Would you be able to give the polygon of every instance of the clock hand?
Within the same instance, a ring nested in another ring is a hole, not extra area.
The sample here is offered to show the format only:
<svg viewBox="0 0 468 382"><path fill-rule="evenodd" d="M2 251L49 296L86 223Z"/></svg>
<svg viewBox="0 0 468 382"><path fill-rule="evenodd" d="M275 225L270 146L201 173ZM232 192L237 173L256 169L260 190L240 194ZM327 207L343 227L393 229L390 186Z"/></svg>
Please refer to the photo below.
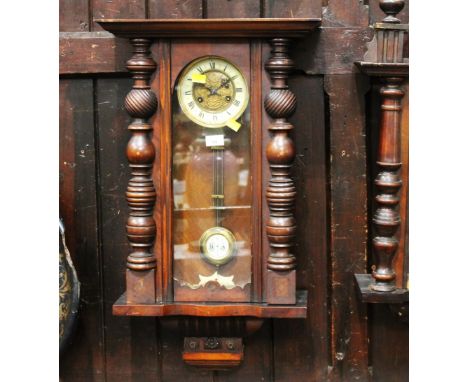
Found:
<svg viewBox="0 0 468 382"><path fill-rule="evenodd" d="M210 91L209 97L211 95L220 95L217 92L220 88L224 86L229 82L231 81L230 79L226 80L222 79L221 81L221 85L219 86L215 89L209 89Z"/></svg>

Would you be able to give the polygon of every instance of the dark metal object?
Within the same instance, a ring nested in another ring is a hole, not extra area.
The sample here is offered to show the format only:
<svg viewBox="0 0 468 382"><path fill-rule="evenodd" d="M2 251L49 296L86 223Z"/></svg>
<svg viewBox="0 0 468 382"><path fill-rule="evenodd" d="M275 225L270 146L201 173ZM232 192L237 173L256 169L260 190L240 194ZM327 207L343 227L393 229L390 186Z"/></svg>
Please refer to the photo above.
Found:
<svg viewBox="0 0 468 382"><path fill-rule="evenodd" d="M68 344L75 327L78 313L80 289L80 284L78 280L77 274L72 262L69 251L66 245L64 232L65 230L63 223L59 220L59 343L60 353L63 352Z"/></svg>
<svg viewBox="0 0 468 382"><path fill-rule="evenodd" d="M205 342L204 344L204 348L207 349L213 350L218 348L220 347L220 343L216 337L208 337Z"/></svg>
<svg viewBox="0 0 468 382"><path fill-rule="evenodd" d="M229 369L233 367L239 366L243 359L243 346L241 338L207 337L184 337L184 343L183 360L189 365L216 370L222 370Z"/></svg>

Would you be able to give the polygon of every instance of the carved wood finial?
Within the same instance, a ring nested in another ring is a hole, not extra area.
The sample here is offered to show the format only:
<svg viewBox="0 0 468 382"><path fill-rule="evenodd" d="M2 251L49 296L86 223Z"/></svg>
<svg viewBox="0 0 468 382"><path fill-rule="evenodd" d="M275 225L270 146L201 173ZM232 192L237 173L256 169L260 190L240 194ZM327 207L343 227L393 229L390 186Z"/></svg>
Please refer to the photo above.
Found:
<svg viewBox="0 0 468 382"><path fill-rule="evenodd" d="M131 175L126 194L130 211L126 226L128 239L132 250L127 259L127 267L132 270L139 271L150 270L156 268L156 259L151 249L155 240L156 226L153 217L153 210L156 198L156 194L152 178L153 163L155 156L155 149L150 137L152 127L148 120L157 109L157 98L150 88L149 80L157 65L151 57L149 49L151 41L147 39L136 38L131 40L134 50L134 54L127 62L127 68L131 73L134 80L133 88L128 94L125 100L125 109L133 119L128 128L132 134L127 146L127 154Z"/></svg>
<svg viewBox="0 0 468 382"><path fill-rule="evenodd" d="M400 174L401 162L401 101L404 95L401 85L403 78L389 77L384 79L385 83L381 90L382 102L381 106L382 112L380 128L380 138L377 164L380 170L375 181L377 192L375 199L377 206L373 219L374 227L374 233L372 242L376 263L372 273L376 283L370 286L377 291L386 292L395 290L395 272L393 268L393 259L398 248L398 232L400 224L399 206L400 198L399 192L402 182Z"/></svg>
<svg viewBox="0 0 468 382"><path fill-rule="evenodd" d="M266 149L266 155L270 166L271 176L266 192L266 197L270 213L266 228L270 246L270 252L267 260L268 280L267 303L295 303L295 270L296 260L293 251L296 232L296 223L293 213L296 191L295 186L290 174L295 154L295 145L287 133L295 127L286 120L294 113L297 104L296 97L288 88L287 81L289 74L293 68L293 62L288 55L290 40L283 38L273 38L271 42L272 49L270 59L266 62L265 67L271 78L271 89L264 102L265 109L269 116L273 118L272 124L268 127L272 135Z"/></svg>
<svg viewBox="0 0 468 382"><path fill-rule="evenodd" d="M392 23L397 24L401 22L396 16L403 9L405 5L405 0L380 0L379 2L380 8L381 8L384 13L385 11L386 16L382 21L382 22L387 23Z"/></svg>
<svg viewBox="0 0 468 382"><path fill-rule="evenodd" d="M380 8L386 13L386 17L380 22L375 23L374 28L376 33L377 45L376 56L368 51L368 55L372 55L371 62L388 63L403 63L405 60L404 56L405 34L408 33L408 24L401 24L401 22L396 16L403 8L405 4L404 0L380 0Z"/></svg>

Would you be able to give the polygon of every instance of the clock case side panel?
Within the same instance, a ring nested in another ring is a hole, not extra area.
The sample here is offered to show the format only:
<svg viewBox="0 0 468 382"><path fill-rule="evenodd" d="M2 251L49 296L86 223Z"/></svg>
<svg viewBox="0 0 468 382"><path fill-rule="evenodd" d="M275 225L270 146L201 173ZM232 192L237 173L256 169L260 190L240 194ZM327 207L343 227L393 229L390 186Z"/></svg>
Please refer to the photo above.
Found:
<svg viewBox="0 0 468 382"><path fill-rule="evenodd" d="M154 60L158 63L158 68L151 82L151 88L159 98L159 107L153 119L153 134L152 139L156 152L153 176L157 197L154 212L154 219L156 223L157 233L154 249L157 263L156 282L157 287L156 298L159 303L173 300L172 293L172 260L171 255L172 241L172 218L171 207L173 202L172 193L172 181L165 181L172 178L172 167L171 128L172 122L170 88L171 62L170 58L171 44L170 39L159 39L154 42L151 49Z"/></svg>
<svg viewBox="0 0 468 382"><path fill-rule="evenodd" d="M153 119L154 132L152 139L156 149L155 169L153 175L157 196L156 207L154 213L157 229L157 235L154 248L158 266L156 275L157 293L157 302L174 302L173 263L173 222L172 157L172 93L178 76L185 66L194 58L209 55L216 55L232 59L232 53L236 51L235 46L242 46L249 51L249 67L240 68L247 74L250 93L251 161L250 168L252 172L251 178L252 206L251 210L252 238L251 290L250 297L250 302L263 302L262 281L263 266L264 268L262 237L262 163L263 159L262 136L262 96L261 92L262 66L262 41L255 39L223 39L222 44L218 39L215 45L211 39L162 39L155 41L152 47L152 53L155 60L158 64L158 69L151 83L152 90L158 95L160 102L157 113ZM180 47L187 44L194 44L198 49L189 51L192 59L187 60L180 58L178 54Z"/></svg>

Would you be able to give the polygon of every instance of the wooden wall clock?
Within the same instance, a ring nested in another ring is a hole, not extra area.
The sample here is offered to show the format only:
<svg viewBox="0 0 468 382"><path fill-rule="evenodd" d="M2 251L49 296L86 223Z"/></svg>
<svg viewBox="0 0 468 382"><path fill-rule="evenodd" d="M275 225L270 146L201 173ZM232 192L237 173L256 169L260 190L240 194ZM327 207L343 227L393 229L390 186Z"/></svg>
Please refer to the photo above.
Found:
<svg viewBox="0 0 468 382"><path fill-rule="evenodd" d="M130 38L135 53L126 64L135 82L125 101L125 107L132 118L127 154L131 171L127 192L129 210L127 233L131 251L127 260L126 291L113 306L113 314L132 316L179 316L162 320L168 325L186 325L183 358L189 364L220 368L238 365L242 358L242 337L257 328L264 318L304 318L307 313L307 291L296 291L295 254L296 222L294 218L295 188L290 172L294 158L294 143L289 134L294 126L287 120L295 112L296 96L288 87L288 77L293 69L293 62L289 55L289 47L293 39L305 36L319 25L320 19L233 19L147 20L97 20L102 27L120 37ZM270 57L264 56L269 42L271 51Z"/></svg>

